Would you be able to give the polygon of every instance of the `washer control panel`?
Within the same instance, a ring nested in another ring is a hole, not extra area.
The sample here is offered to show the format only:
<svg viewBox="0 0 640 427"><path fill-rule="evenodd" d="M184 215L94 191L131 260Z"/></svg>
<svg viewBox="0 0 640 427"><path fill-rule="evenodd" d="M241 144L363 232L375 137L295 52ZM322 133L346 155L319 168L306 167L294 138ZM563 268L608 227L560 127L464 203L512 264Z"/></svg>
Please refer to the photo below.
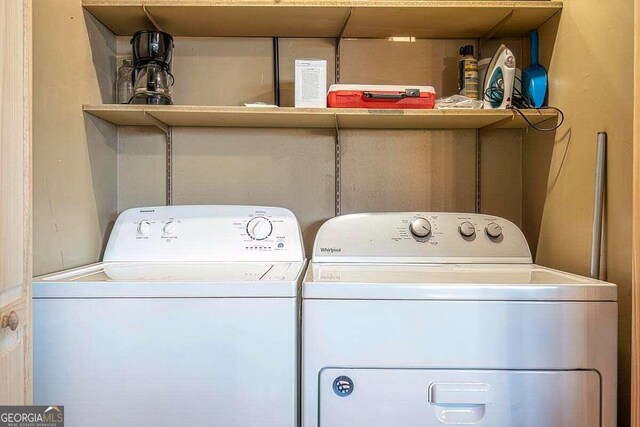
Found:
<svg viewBox="0 0 640 427"><path fill-rule="evenodd" d="M113 228L104 256L104 261L140 261L144 262L165 261L183 262L198 261L212 262L223 261L304 261L304 251L299 225L293 213L283 208L248 206L161 206L130 209L120 214Z"/></svg>
<svg viewBox="0 0 640 427"><path fill-rule="evenodd" d="M452 213L406 212L408 213L379 213L346 215L330 219L320 229L315 241L313 257L314 262L383 262L440 263L532 263L530 251L524 235L516 225L506 219L494 216L478 214Z"/></svg>

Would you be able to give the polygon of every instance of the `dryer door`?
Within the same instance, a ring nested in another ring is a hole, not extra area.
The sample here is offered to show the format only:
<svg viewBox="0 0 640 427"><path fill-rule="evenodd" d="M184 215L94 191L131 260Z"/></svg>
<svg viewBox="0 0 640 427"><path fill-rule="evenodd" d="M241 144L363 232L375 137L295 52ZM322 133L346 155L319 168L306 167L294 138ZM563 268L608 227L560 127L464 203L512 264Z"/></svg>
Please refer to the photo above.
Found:
<svg viewBox="0 0 640 427"><path fill-rule="evenodd" d="M452 425L519 427L600 427L600 376L594 371L522 371L500 370L442 370L420 369L335 369L324 369L320 376L319 426L352 427L356 426L379 427L426 427Z"/></svg>

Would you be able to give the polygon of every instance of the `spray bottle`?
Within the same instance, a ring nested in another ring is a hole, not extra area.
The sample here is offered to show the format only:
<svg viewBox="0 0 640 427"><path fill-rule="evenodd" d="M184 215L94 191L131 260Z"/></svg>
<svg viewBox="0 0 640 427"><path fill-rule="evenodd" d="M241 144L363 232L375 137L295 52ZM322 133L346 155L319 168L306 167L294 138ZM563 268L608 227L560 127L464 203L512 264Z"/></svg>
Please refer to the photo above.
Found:
<svg viewBox="0 0 640 427"><path fill-rule="evenodd" d="M460 54L462 57L459 62L458 84L459 94L475 100L479 100L479 84L478 61L474 56L474 49L473 45L467 45L460 48Z"/></svg>

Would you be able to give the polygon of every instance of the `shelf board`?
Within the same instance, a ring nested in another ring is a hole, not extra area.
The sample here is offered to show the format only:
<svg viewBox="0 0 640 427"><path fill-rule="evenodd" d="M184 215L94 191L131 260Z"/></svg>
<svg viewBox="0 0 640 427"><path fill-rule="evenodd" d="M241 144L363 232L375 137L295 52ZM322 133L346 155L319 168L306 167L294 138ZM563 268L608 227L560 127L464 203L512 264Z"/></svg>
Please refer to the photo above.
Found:
<svg viewBox="0 0 640 427"><path fill-rule="evenodd" d="M377 38L395 36L411 36L421 38L476 38L490 34L502 37L526 35L531 30L536 28L562 9L562 1L552 0L525 0L515 1L493 0L415 0L411 1L389 0L82 0L83 7L117 35L132 35L136 30L154 28L151 17L161 28L175 36L206 37L338 37L344 27L343 37Z"/></svg>
<svg viewBox="0 0 640 427"><path fill-rule="evenodd" d="M169 126L196 127L286 128L333 128L337 126L341 129L475 129L487 127L502 129L514 129L526 127L526 123L516 112L509 110L378 110L356 109L302 109L286 107L278 108L191 106L180 105L168 106L150 106L110 104L106 105L86 105L82 107L85 112L119 126L154 126L157 120ZM556 111L551 110L522 110L533 124L557 117Z"/></svg>

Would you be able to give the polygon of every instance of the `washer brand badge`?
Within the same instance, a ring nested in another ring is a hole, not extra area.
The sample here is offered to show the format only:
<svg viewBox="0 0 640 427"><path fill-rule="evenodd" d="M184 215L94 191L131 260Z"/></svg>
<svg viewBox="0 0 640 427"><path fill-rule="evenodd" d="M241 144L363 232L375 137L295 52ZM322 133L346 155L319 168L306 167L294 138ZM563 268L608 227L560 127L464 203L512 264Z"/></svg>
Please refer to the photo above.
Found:
<svg viewBox="0 0 640 427"><path fill-rule="evenodd" d="M353 392L354 386L352 379L347 376L338 376L333 382L332 386L335 393L337 395L340 397L345 397L349 396Z"/></svg>
<svg viewBox="0 0 640 427"><path fill-rule="evenodd" d="M0 427L64 427L64 406L0 406Z"/></svg>
<svg viewBox="0 0 640 427"><path fill-rule="evenodd" d="M151 213L155 212L155 209L150 209L144 210L145 209L141 210L140 209L139 213Z"/></svg>
<svg viewBox="0 0 640 427"><path fill-rule="evenodd" d="M320 248L320 251L326 253L334 253L341 252L342 248Z"/></svg>

